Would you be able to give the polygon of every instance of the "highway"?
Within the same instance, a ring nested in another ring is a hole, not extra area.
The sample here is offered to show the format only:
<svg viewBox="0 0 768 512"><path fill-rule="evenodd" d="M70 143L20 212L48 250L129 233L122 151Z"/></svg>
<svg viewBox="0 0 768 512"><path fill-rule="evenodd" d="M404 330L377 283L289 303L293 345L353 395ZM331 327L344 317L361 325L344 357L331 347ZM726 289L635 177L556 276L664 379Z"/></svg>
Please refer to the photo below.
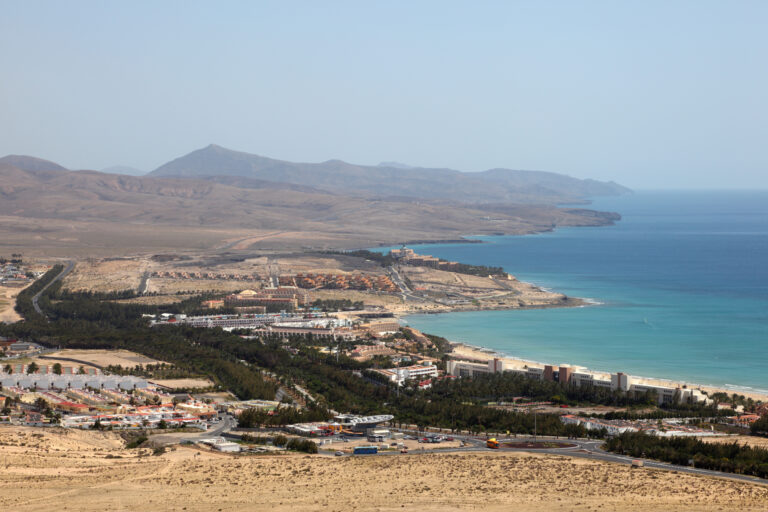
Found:
<svg viewBox="0 0 768 512"><path fill-rule="evenodd" d="M74 269L75 262L69 259L65 268L53 279L46 285L36 294L32 298L32 303L35 310L38 314L45 316L45 315L39 306L38 301L41 295L52 285L63 278Z"/></svg>

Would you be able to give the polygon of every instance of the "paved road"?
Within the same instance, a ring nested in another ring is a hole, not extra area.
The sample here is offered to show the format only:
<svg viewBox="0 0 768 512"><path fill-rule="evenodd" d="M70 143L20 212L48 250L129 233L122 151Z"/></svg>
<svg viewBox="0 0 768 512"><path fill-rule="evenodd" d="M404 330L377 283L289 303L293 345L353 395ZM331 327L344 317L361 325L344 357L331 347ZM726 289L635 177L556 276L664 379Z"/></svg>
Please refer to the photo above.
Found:
<svg viewBox="0 0 768 512"><path fill-rule="evenodd" d="M137 292L140 296L146 293L148 285L150 275L150 271L145 271L142 275L140 283Z"/></svg>
<svg viewBox="0 0 768 512"><path fill-rule="evenodd" d="M155 434L150 437L150 441L155 444L163 445L180 443L185 442L197 442L204 439L220 436L237 426L237 420L233 417L229 415L225 415L223 419L214 427L206 431L202 431L193 433L179 432Z"/></svg>
<svg viewBox="0 0 768 512"><path fill-rule="evenodd" d="M38 314L45 316L38 304L38 301L41 295L52 285L63 278L74 269L75 261L70 260L62 271L36 294L32 297L32 303L34 308Z"/></svg>
<svg viewBox="0 0 768 512"><path fill-rule="evenodd" d="M430 300L413 293L402 278L397 270L394 266L390 266L388 269L390 273L390 276L397 287L398 286L401 290L401 294L405 300L409 300L408 299L419 302L429 301Z"/></svg>

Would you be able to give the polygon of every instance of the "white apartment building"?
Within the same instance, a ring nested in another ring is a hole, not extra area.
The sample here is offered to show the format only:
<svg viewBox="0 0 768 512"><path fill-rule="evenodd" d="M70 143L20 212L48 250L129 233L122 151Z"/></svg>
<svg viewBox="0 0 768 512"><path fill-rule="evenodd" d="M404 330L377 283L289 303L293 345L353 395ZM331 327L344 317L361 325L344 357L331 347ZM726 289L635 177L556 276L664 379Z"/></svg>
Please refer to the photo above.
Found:
<svg viewBox="0 0 768 512"><path fill-rule="evenodd" d="M376 372L386 376L391 381L398 385L402 385L408 380L419 380L438 376L438 370L436 366L430 364L426 365L416 365L412 366L386 369L387 370L375 370Z"/></svg>

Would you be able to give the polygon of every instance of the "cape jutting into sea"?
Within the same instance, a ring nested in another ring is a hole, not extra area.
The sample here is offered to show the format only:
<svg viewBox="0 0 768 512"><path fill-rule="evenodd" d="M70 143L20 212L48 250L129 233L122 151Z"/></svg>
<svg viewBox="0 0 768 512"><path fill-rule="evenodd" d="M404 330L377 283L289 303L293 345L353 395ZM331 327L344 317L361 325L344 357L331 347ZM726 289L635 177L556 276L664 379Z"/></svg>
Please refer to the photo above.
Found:
<svg viewBox="0 0 768 512"><path fill-rule="evenodd" d="M412 246L418 252L465 263L500 266L520 279L572 296L593 299L597 305L579 308L512 311L488 311L409 316L405 320L416 329L530 360L557 364L567 363L599 370L670 379L747 390L768 390L768 191L727 191L719 192L639 192L631 195L597 199L590 208L619 212L623 218L614 227L564 228L552 232L527 236L479 237L484 244L449 244Z"/></svg>

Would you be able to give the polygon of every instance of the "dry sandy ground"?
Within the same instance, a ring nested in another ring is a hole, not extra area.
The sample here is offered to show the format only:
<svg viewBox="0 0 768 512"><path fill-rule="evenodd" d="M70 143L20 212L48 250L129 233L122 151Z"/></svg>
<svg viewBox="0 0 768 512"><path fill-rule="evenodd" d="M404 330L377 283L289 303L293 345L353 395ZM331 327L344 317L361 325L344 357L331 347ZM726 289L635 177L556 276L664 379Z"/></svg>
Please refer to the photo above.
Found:
<svg viewBox="0 0 768 512"><path fill-rule="evenodd" d="M384 275L384 269L376 263L345 256L329 256L313 254L279 254L249 257L239 261L235 258L188 251L180 254L185 259L174 261L158 261L147 255L116 259L103 259L91 258L78 262L75 269L64 281L64 287L73 290L91 290L95 291L134 290L138 288L143 272L163 271L174 272L233 274L266 276L271 273L282 275L301 273L322 273L345 274L360 272L376 275ZM262 281L247 281L219 279L186 279L150 277L147 284L147 291L162 294L174 294L180 291L206 292L211 291L227 292L238 291L248 288L260 288L266 283Z"/></svg>
<svg viewBox="0 0 768 512"><path fill-rule="evenodd" d="M574 510L678 511L719 510L764 511L768 505L768 487L759 485L650 470L632 470L628 467L578 459L522 454L409 455L340 458L298 455L237 457L183 448L158 456L122 449L116 434L85 431L54 431L4 427L0 429L0 509L13 511L60 510L102 511L106 510L231 511L271 510L297 512L318 510L359 511L419 510L432 512L450 510Z"/></svg>
<svg viewBox="0 0 768 512"><path fill-rule="evenodd" d="M130 304L153 305L166 305L179 303L193 296L194 295L177 295L151 295L136 297L129 299L125 299L115 300L114 302L121 304Z"/></svg>
<svg viewBox="0 0 768 512"><path fill-rule="evenodd" d="M506 291L503 287L488 277L482 277L451 272L424 267L400 266L400 273L404 276L406 276L416 285L422 286L426 289L434 291L444 291L448 289L454 289L462 293L472 294L482 292L489 293Z"/></svg>
<svg viewBox="0 0 768 512"><path fill-rule="evenodd" d="M143 355L125 350L113 350L65 349L47 355L47 357L54 358L65 358L81 360L98 366L119 365L126 367L132 367L140 364L144 365L161 363L163 361L154 360Z"/></svg>
<svg viewBox="0 0 768 512"><path fill-rule="evenodd" d="M396 312L401 308L405 307L402 299L399 295L395 295L386 293L371 293L355 290L316 290L311 292L312 299L329 300L340 300L347 299L353 302L361 301L367 305L376 306L382 306L391 311Z"/></svg>
<svg viewBox="0 0 768 512"><path fill-rule="evenodd" d="M98 292L105 292L119 290L138 289L142 274L149 266L147 260L138 258L134 259L127 259L100 260L90 259L77 262L75 268L64 280L63 286L69 290L78 291L86 290Z"/></svg>
<svg viewBox="0 0 768 512"><path fill-rule="evenodd" d="M16 296L26 287L20 288L0 286L0 323L6 322L7 323L13 323L21 320L21 316L14 309Z"/></svg>
<svg viewBox="0 0 768 512"><path fill-rule="evenodd" d="M694 388L701 389L708 392L724 392L730 395L734 391L715 387L701 386L686 382L633 376L634 379L640 383L648 385L678 387L676 386L686 385L690 388ZM499 356L464 344L455 343L452 352L455 357L459 359L463 359L481 361L487 361L492 358ZM525 366L534 367L543 367L543 363L530 361L509 357L501 357L509 368L521 369ZM768 401L768 395L763 393L738 391L738 394L744 395L752 398L757 401ZM609 374L595 372L603 378L611 379Z"/></svg>
<svg viewBox="0 0 768 512"><path fill-rule="evenodd" d="M190 279L182 279L159 278L153 277L148 279L147 291L152 293L169 294L175 294L179 292L196 294L210 292L232 293L241 291L247 289L257 289L262 287L259 281L241 281ZM182 300L188 298L188 296L182 296Z"/></svg>
<svg viewBox="0 0 768 512"><path fill-rule="evenodd" d="M207 388L214 385L214 383L207 379L198 379L189 378L185 379L166 379L160 380L152 379L149 381L157 385L171 389L184 389L203 388Z"/></svg>
<svg viewBox="0 0 768 512"><path fill-rule="evenodd" d="M754 447L759 447L768 449L768 438L764 437L742 435L737 436L711 437L701 437L700 440L711 443L723 443L730 444L735 442L741 445L746 445Z"/></svg>

